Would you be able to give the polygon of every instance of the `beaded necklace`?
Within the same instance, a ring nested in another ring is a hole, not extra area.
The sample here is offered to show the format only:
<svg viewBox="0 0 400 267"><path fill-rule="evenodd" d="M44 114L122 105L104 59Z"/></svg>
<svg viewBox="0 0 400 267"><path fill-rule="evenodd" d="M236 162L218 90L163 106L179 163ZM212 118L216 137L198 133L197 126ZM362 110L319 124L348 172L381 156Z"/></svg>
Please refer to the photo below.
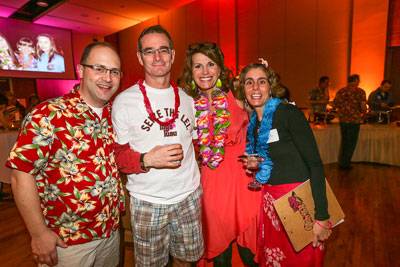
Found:
<svg viewBox="0 0 400 267"><path fill-rule="evenodd" d="M164 121L160 121L155 115L151 107L150 101L147 95L145 88L143 84L143 80L139 80L138 82L139 88L142 93L144 100L145 107L149 115L151 120L156 121L159 125L164 126L168 126L174 123L178 116L178 111L180 104L180 100L178 88L174 83L170 83L173 88L175 97L175 102L174 111L172 115L171 119Z"/></svg>

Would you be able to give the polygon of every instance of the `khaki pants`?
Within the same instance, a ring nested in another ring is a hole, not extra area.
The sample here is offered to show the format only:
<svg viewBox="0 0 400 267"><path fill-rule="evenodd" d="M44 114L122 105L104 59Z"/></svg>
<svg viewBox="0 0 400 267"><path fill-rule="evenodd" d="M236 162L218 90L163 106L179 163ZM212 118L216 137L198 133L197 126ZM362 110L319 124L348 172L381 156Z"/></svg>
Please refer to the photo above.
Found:
<svg viewBox="0 0 400 267"><path fill-rule="evenodd" d="M66 248L57 247L58 262L57 267L116 267L119 263L119 255L120 237L118 231L114 231L109 238L96 240L86 243L77 245L73 245ZM38 267L45 267L48 265L40 264L39 263Z"/></svg>

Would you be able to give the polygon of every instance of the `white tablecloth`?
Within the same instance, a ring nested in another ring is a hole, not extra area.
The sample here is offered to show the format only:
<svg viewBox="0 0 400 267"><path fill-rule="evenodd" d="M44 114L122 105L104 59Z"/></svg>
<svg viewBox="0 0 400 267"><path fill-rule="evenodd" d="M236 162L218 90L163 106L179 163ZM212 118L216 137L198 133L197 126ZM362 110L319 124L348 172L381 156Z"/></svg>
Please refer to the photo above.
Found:
<svg viewBox="0 0 400 267"><path fill-rule="evenodd" d="M0 182L10 183L10 175L11 171L9 168L5 167L5 163L8 157L10 151L14 144L16 140L18 135L18 131L0 131Z"/></svg>
<svg viewBox="0 0 400 267"><path fill-rule="evenodd" d="M357 162L372 162L400 166L400 128L393 125L361 125L358 142L353 156L352 161ZM337 162L340 146L340 129L338 124L322 125L312 126L313 131L322 160L324 164L333 163ZM17 131L2 131L0 134L0 182L10 183L10 170L4 166L10 151L16 140L18 133Z"/></svg>
<svg viewBox="0 0 400 267"><path fill-rule="evenodd" d="M356 149L353 155L352 161L357 162L372 162L393 165L400 166L400 128L393 125L368 125L361 125L359 137ZM329 124L327 125L322 125L312 126L314 134L320 153L322 160L324 164L337 162L340 146L340 128L338 124Z"/></svg>

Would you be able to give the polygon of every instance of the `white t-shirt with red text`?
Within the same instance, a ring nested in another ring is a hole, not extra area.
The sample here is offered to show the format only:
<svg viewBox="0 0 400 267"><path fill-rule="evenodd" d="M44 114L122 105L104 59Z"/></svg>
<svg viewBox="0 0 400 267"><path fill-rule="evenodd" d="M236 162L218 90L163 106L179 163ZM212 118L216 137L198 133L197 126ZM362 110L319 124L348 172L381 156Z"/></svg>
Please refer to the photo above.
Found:
<svg viewBox="0 0 400 267"><path fill-rule="evenodd" d="M193 99L180 89L179 90L180 104L178 117L171 127L160 126L157 122L151 120L144 104L143 96L139 88L138 83L118 95L114 101L112 115L114 129L117 135L117 142L122 145L128 143L133 150L143 153L147 152L157 145L162 145L178 143L181 144L184 152L184 157L179 168L173 169L159 169L151 168L148 173L132 174L128 175L127 188L131 196L148 202L160 204L172 204L180 202L197 189L200 184L200 174L196 160L192 140L196 136L195 125L195 111ZM162 121L170 120L174 111L175 101L174 91L172 87L161 89L152 88L144 83L151 107L157 118Z"/></svg>

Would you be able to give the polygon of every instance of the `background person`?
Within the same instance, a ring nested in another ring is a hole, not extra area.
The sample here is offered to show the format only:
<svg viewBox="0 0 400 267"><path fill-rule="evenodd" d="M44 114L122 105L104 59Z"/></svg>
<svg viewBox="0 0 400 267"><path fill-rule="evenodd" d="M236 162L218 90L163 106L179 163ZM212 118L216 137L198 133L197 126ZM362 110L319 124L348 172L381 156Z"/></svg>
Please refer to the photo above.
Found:
<svg viewBox="0 0 400 267"><path fill-rule="evenodd" d="M6 94L5 94L8 100L8 103L4 111L4 115L6 116L9 123L10 128L14 129L18 129L20 126L22 121L25 116L26 111L23 105L20 104L18 100L15 96L13 92L7 90Z"/></svg>
<svg viewBox="0 0 400 267"><path fill-rule="evenodd" d="M360 127L360 125L367 110L366 101L366 94L364 90L358 87L360 82L360 78L358 74L349 75L347 86L339 90L336 94L333 104L337 111L337 114L339 118L341 134L341 143L339 157L339 168L344 169L350 169L351 159L357 144Z"/></svg>
<svg viewBox="0 0 400 267"><path fill-rule="evenodd" d="M375 91L371 92L369 96L367 101L369 108L368 121L374 121L387 123L389 119L388 116L390 115L383 116L382 113L385 112L390 112L395 103L393 97L391 90L392 84L390 80L383 80L380 85Z"/></svg>
<svg viewBox="0 0 400 267"><path fill-rule="evenodd" d="M385 111L390 110L390 107L393 107L395 103L394 102L393 95L391 90L392 86L392 82L389 80L383 80L380 85L375 91L371 92L368 98L368 105L371 111L377 112L378 111Z"/></svg>
<svg viewBox="0 0 400 267"><path fill-rule="evenodd" d="M8 105L8 99L5 95L1 94L0 95L0 125L2 129L9 129L11 124L9 118L6 113L6 109Z"/></svg>
<svg viewBox="0 0 400 267"><path fill-rule="evenodd" d="M310 90L309 95L309 101L311 105L311 111L313 118L315 122L324 121L325 119L326 114L327 110L327 105L329 102L329 89L330 81L328 76L321 76L317 87Z"/></svg>
<svg viewBox="0 0 400 267"><path fill-rule="evenodd" d="M38 95L37 94L33 94L28 97L28 105L26 109L28 113L29 112L34 109L34 107L40 103L40 99Z"/></svg>

